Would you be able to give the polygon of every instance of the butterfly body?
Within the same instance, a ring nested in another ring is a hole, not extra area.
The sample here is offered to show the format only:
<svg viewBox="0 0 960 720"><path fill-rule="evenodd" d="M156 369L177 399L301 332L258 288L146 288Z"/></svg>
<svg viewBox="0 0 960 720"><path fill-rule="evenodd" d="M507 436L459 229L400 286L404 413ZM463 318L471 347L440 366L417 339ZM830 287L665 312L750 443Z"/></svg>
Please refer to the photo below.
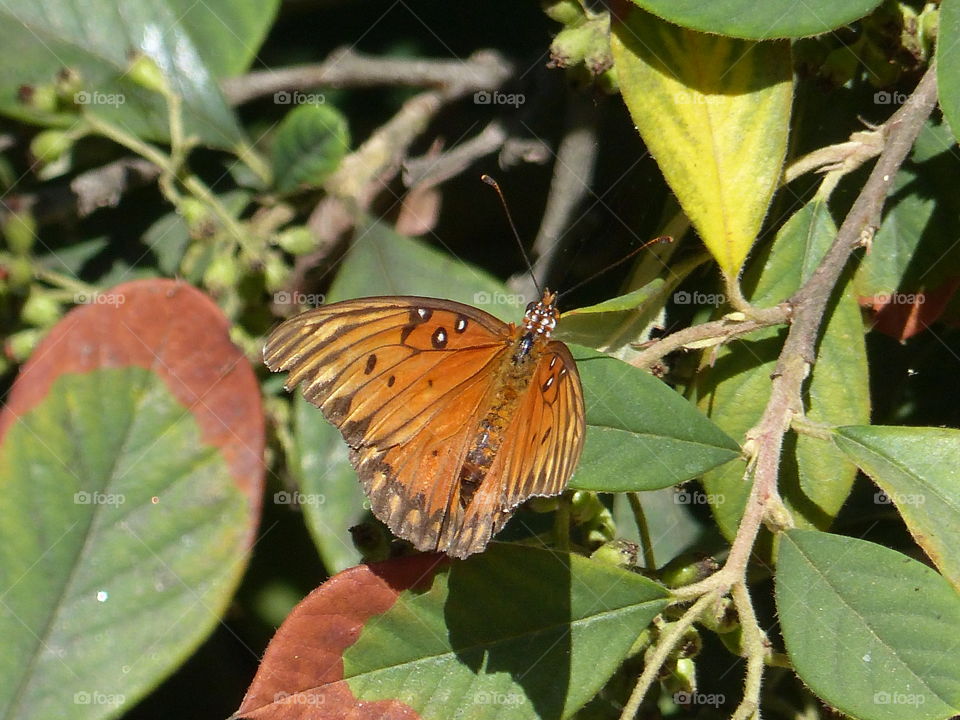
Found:
<svg viewBox="0 0 960 720"><path fill-rule="evenodd" d="M264 349L264 361L273 370L288 370L287 388L301 385L304 395L341 431L373 511L393 532L423 550L439 550L460 558L481 550L526 497L561 493L578 460L584 436L583 396L575 364L566 346L548 338L558 318L554 295L546 292L539 303L530 303L522 327L508 324L476 308L445 300L403 296L368 298L324 306L286 321L272 333Z"/></svg>

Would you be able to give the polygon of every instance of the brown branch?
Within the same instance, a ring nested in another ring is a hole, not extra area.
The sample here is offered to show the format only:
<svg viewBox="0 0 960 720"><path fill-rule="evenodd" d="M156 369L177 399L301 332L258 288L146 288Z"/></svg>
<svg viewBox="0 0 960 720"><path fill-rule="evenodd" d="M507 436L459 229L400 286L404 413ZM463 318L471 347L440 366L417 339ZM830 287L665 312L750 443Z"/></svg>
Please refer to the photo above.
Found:
<svg viewBox="0 0 960 720"><path fill-rule="evenodd" d="M36 192L12 195L6 200L6 205L12 209L30 210L39 225L55 224L73 218L83 218L102 207L115 207L126 192L151 184L160 174L160 168L145 159L137 157L127 157L76 175L70 182L40 187Z"/></svg>
<svg viewBox="0 0 960 720"><path fill-rule="evenodd" d="M527 297L535 296L535 285L543 287L548 279L555 260L563 245L563 234L573 225L574 216L589 193L597 157L596 110L593 99L585 93L568 90L564 136L557 150L552 179L544 213L533 247L533 279L526 271L511 278L509 284L512 289Z"/></svg>
<svg viewBox="0 0 960 720"><path fill-rule="evenodd" d="M222 82L222 88L229 102L236 105L280 92L325 87L399 86L461 88L472 91L497 89L513 72L512 64L493 51L483 51L476 53L466 60L433 60L371 57L359 54L348 48L335 51L322 63L287 67L275 70L255 71L239 77L227 79Z"/></svg>
<svg viewBox="0 0 960 720"><path fill-rule="evenodd" d="M437 185L462 173L478 159L488 155L502 147L509 136L501 120L493 120L479 134L460 144L448 151L439 155L429 153L423 156L406 160L403 164L403 179L405 187L412 187L425 183Z"/></svg>
<svg viewBox="0 0 960 720"><path fill-rule="evenodd" d="M777 526L788 523L776 484L784 436L793 418L803 413L802 388L815 358L816 345L828 301L841 276L852 253L877 228L883 206L895 176L936 103L937 96L935 66L930 66L909 100L881 128L885 140L883 150L868 179L841 226L831 247L806 283L788 302L793 309L793 320L773 374L771 395L761 419L748 434L748 444L753 446L752 461L753 484L738 531L723 569L708 579L681 589L676 594L683 597L693 597L719 587L729 587L743 577L760 527L765 521Z"/></svg>
<svg viewBox="0 0 960 720"><path fill-rule="evenodd" d="M764 328L789 322L792 308L785 303L774 307L758 309L754 311L750 318L742 319L732 319L729 315L718 320L700 324L677 331L661 339L641 351L630 360L630 364L647 370L668 354L682 348L688 349L702 347L704 343L715 344L722 344L734 338L751 333Z"/></svg>

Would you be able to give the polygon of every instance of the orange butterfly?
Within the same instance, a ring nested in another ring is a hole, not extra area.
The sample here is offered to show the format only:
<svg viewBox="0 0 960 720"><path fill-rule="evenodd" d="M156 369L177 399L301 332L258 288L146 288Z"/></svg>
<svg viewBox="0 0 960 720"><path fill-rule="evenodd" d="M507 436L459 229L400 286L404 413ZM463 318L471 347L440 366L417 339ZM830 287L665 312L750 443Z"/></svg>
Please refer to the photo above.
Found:
<svg viewBox="0 0 960 720"><path fill-rule="evenodd" d="M576 365L566 344L548 339L558 319L555 294L545 290L540 301L528 304L522 327L506 323L479 309L452 301L412 296L374 297L341 302L312 310L283 322L269 337L262 355L271 371L290 371L285 387L289 390L301 383L303 394L341 431L374 513L397 535L425 551L442 551L460 559L482 550L512 515L518 505L531 496L553 496L563 491L580 457L585 433L583 394Z"/></svg>

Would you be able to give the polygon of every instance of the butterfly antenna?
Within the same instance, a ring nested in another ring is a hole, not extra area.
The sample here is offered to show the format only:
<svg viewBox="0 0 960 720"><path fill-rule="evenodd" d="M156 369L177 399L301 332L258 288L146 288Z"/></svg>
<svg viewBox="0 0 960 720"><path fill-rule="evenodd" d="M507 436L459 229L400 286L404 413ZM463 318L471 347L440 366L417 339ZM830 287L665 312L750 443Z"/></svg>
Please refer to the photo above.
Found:
<svg viewBox="0 0 960 720"><path fill-rule="evenodd" d="M482 174L481 180L494 188L500 200L509 224L519 247L524 260L539 295L542 295L542 289L539 284L533 271L532 264L522 242L513 220L503 193L499 185L496 180L487 174Z"/></svg>
<svg viewBox="0 0 960 720"><path fill-rule="evenodd" d="M646 242L620 259L600 270L558 295L558 299L581 287L630 259L652 245L657 244L674 242L674 237L664 235L656 237Z"/></svg>

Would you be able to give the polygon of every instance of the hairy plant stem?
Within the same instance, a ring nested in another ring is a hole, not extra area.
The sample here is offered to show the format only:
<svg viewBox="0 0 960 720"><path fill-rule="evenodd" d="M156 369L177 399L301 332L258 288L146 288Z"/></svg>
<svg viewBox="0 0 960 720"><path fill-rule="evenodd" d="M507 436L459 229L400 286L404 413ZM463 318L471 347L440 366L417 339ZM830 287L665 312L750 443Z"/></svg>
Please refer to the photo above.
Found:
<svg viewBox="0 0 960 720"><path fill-rule="evenodd" d="M674 590L674 598L683 601L697 600L680 620L692 625L705 606L704 601L731 593L741 621L744 653L748 660L744 697L732 720L747 720L758 716L763 667L768 651L765 636L755 616L746 583L747 568L756 539L764 522L777 531L789 526L791 522L778 493L777 478L784 437L791 424L803 418L803 387L816 357L816 347L827 304L853 252L879 224L882 208L895 176L936 103L936 68L931 65L906 103L879 129L884 144L873 170L843 222L831 247L809 279L787 302L791 324L772 376L770 397L759 422L747 433L745 447L750 457L744 479L753 482L738 531L723 568L709 578ZM621 716L621 720L633 719L642 699L680 636L672 631L662 635Z"/></svg>

